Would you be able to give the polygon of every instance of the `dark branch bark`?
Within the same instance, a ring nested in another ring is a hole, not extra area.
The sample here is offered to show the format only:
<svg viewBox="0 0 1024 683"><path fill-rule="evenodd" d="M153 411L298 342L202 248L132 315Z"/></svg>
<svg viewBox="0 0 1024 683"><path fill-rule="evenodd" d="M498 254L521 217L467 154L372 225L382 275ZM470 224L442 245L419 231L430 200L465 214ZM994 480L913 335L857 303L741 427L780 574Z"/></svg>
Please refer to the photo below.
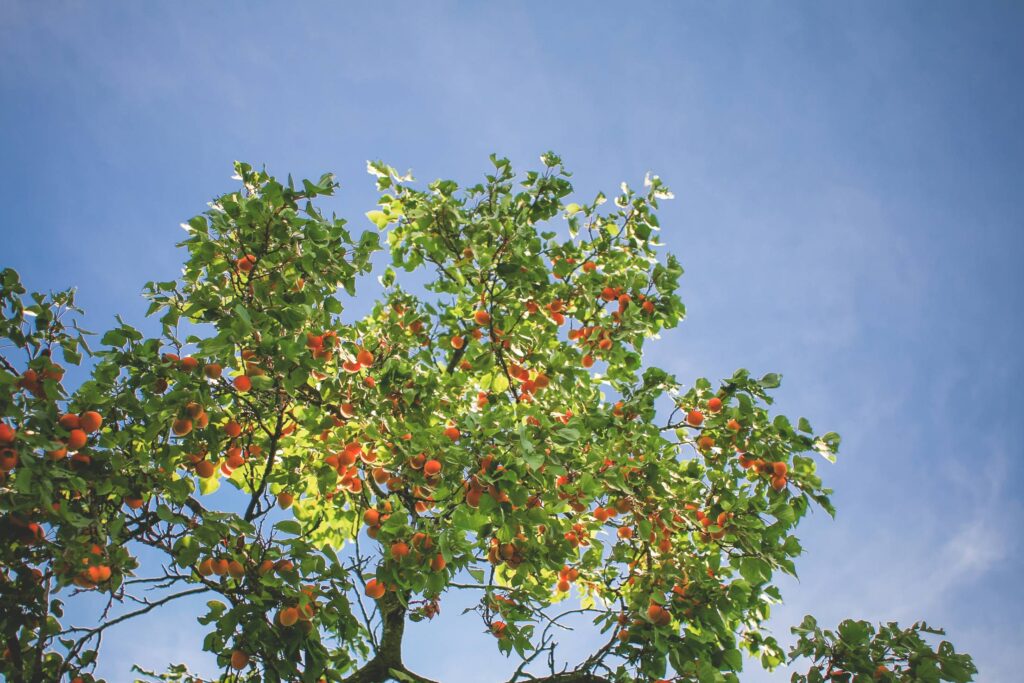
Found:
<svg viewBox="0 0 1024 683"><path fill-rule="evenodd" d="M530 679L529 683L610 683L610 679L585 671L569 671Z"/></svg>
<svg viewBox="0 0 1024 683"><path fill-rule="evenodd" d="M401 650L405 624L406 608L394 592L389 591L377 602L382 618L382 636L375 656L350 676L344 679L343 683L382 683L386 681L407 679L420 683L436 683L432 680L409 671L403 663Z"/></svg>

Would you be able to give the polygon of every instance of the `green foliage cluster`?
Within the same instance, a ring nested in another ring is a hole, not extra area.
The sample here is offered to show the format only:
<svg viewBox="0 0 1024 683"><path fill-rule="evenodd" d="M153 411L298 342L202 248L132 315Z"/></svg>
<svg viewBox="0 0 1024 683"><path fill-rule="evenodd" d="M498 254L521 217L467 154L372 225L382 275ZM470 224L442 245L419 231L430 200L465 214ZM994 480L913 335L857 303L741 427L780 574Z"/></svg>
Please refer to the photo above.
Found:
<svg viewBox="0 0 1024 683"><path fill-rule="evenodd" d="M493 172L470 188L439 180L422 189L383 163L369 164L382 198L366 216L374 227L355 235L342 219L324 216L315 201L337 187L330 175L297 186L237 163L240 187L185 224L187 260L178 280L149 283L144 291L161 332L152 338L123 321L102 335L88 380L68 394L53 353L76 365L86 344L71 293L27 297L14 271L3 271L0 463L0 630L6 646L0 672L9 681L91 680L103 631L182 597L208 593L204 648L218 656L224 681L425 681L401 660L405 621L431 619L451 590L477 593L476 617L501 651L521 662L509 678L560 682L656 680L736 681L747 656L772 669L788 659L764 624L781 596L773 581L803 552L795 528L814 505L833 513L815 459L834 459L840 437L769 411L781 377L740 371L718 384L699 378L691 387L642 360L644 344L685 317L677 291L682 266L659 242L658 203L672 195L658 178L585 203L567 202L573 190L560 158L548 153L539 169L517 178L507 160L492 157ZM923 624L907 630L844 621L836 633L819 630L809 617L789 658L808 657L814 664L803 680L969 681L974 666L945 643L932 651ZM555 627L571 615L586 615L603 636L590 658L557 670ZM103 621L87 628L62 625L63 601L81 592L100 592L109 602ZM378 279L383 291L368 314L353 318L344 307L381 249L390 256ZM139 549L164 557L163 574L142 575ZM162 680L197 680L176 666Z"/></svg>

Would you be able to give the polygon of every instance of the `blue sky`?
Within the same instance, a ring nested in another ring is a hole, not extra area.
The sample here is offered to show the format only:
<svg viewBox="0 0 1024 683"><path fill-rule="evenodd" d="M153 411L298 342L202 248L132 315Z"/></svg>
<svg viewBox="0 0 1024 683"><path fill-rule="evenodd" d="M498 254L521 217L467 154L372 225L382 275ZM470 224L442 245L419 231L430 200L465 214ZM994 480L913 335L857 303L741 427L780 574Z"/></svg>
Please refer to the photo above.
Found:
<svg viewBox="0 0 1024 683"><path fill-rule="evenodd" d="M472 180L487 168L492 150L524 167L549 148L563 155L583 197L656 171L678 195L663 211L664 240L683 261L688 321L651 348L650 360L686 378L727 376L738 366L784 374L780 409L844 434L843 458L823 474L836 491L837 520L817 513L804 526L800 582L788 581L773 621L780 637L808 611L831 623L845 616L935 622L976 657L982 682L1014 680L1024 622L1021 476L1024 470L1016 392L1024 376L1021 354L1024 139L1021 135L1024 7L1011 3L652 3L457 3L33 3L14 0L0 5L0 195L4 260L38 290L77 285L92 330L107 327L116 311L141 322L141 284L177 274L179 223L204 209L209 198L232 187L230 163L237 158L300 177L335 171L344 186L334 206L358 225L375 197L364 161L379 157L428 181L441 176ZM476 625L462 625L451 608L432 629L414 627L406 661L415 669L451 683L491 680L478 672L503 666ZM187 608L110 634L103 670L111 681L129 681L128 661L205 663ZM788 680L751 669L744 681Z"/></svg>

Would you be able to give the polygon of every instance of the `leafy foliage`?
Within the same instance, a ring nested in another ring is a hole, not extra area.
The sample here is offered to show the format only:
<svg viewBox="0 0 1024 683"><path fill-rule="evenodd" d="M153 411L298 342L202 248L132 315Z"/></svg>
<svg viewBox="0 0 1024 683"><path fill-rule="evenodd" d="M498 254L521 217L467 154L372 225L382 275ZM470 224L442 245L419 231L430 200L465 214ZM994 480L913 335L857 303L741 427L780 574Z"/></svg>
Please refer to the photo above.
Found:
<svg viewBox="0 0 1024 683"><path fill-rule="evenodd" d="M921 634L944 635L943 630L930 628L923 622L904 629L893 623L881 625L877 629L866 621L843 620L835 631L820 629L813 617L808 616L801 625L791 629L799 638L789 654L792 659L804 657L814 660L814 665L806 675L793 674L793 683L819 683L827 680L847 682L874 681L947 681L964 682L972 680L977 671L970 657L964 654L957 654L952 644L944 640L934 649Z"/></svg>
<svg viewBox="0 0 1024 683"><path fill-rule="evenodd" d="M3 271L3 339L24 358L3 360L0 506L3 534L0 626L7 648L0 670L10 681L91 680L100 638L106 628L185 596L208 594L205 649L218 655L226 680L307 681L427 680L405 668L400 654L405 621L433 618L452 589L480 594L474 613L501 651L520 660L513 681L550 659L549 681L736 680L747 654L774 668L786 657L763 625L781 596L772 582L777 573L793 574L801 547L794 530L813 504L834 512L816 470L816 457L834 459L840 437L769 412L779 375L756 378L743 369L716 386L704 378L684 387L670 372L642 365L643 344L685 317L676 289L683 270L673 256L660 254L658 202L672 196L656 176L612 199L565 203L573 188L558 156L548 153L541 168L517 179L508 161L492 157L494 172L470 188L439 180L422 190L387 165L370 163L381 197L369 230L354 235L344 220L323 215L314 202L337 187L331 175L296 186L236 163L241 189L223 196L187 224L183 276L144 288L161 333L152 339L122 320L102 337L89 380L68 395L52 353L75 365L85 341L81 330L62 321L75 310L71 292L27 299L14 271ZM808 621L793 654L832 662L855 674L904 654L918 657L908 676L928 671L918 631L881 630L872 642L845 621L837 637ZM588 659L563 671L555 670L553 627L572 615L588 616L606 639ZM62 595L97 590L109 599L103 621L89 628L62 627ZM378 279L383 290L369 314L353 319L344 307L382 247L391 258ZM939 647L938 676L969 681L970 659ZM139 547L166 558L162 575L140 575ZM160 680L195 680L182 666ZM803 680L822 680L819 663Z"/></svg>

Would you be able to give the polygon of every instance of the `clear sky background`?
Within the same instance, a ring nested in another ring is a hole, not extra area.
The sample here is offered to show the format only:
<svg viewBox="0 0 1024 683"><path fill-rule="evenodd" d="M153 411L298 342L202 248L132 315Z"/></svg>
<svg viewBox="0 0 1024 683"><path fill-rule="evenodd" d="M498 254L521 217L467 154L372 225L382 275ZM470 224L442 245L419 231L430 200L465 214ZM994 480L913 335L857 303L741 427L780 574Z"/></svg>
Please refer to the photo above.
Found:
<svg viewBox="0 0 1024 683"><path fill-rule="evenodd" d="M142 323L141 285L179 272L179 223L202 211L210 197L233 188L230 163L236 158L301 178L333 170L344 186L334 206L361 228L375 196L364 162L378 157L427 181L441 176L474 181L496 151L523 168L549 148L564 156L581 196L614 191L623 179L639 186L647 170L660 174L678 195L662 211L663 239L683 261L688 321L651 348L649 359L686 379L727 377L738 366L785 375L779 409L845 436L840 463L822 468L840 513L835 521L817 512L801 528L807 554L798 562L800 581L782 581L786 600L772 620L780 638L809 611L832 624L844 616L944 624L953 642L975 655L984 682L1017 681L1024 625L1021 409L1022 259L1024 5L998 2L804 3L492 3L36 2L0 2L0 184L2 265L16 267L37 290L77 285L90 329L106 329L116 312ZM414 627L406 658L411 668L449 683L487 683L508 668L476 621L462 622L452 607L430 628ZM156 667L183 660L212 673L188 604L109 634L102 671L113 682L127 681L132 660ZM788 681L788 671L769 675L751 668L743 681Z"/></svg>

